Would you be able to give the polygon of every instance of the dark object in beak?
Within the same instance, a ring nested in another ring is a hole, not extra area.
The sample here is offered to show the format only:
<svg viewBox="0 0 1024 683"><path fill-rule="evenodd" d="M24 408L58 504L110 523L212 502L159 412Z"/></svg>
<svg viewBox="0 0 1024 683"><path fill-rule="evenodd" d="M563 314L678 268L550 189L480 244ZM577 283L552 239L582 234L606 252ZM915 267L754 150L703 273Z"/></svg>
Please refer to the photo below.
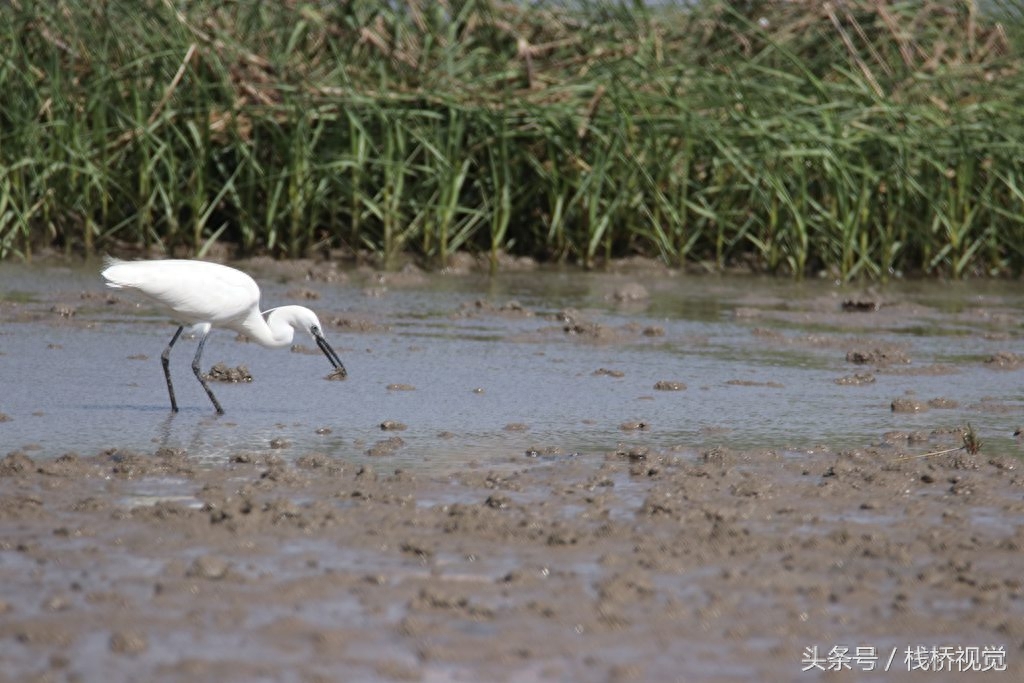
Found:
<svg viewBox="0 0 1024 683"><path fill-rule="evenodd" d="M323 336L315 329L313 333L317 344L322 351L334 367L334 371L327 377L330 379L342 379L347 377L347 372L342 362L339 357Z"/></svg>

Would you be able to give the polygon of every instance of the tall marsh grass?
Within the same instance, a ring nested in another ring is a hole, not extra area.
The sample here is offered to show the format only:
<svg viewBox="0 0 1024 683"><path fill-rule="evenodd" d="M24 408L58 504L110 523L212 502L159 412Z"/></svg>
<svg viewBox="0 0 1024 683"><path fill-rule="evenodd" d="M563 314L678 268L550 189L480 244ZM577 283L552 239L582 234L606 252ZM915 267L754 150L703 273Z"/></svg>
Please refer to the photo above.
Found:
<svg viewBox="0 0 1024 683"><path fill-rule="evenodd" d="M44 246L85 253L136 246L201 256L219 241L245 254L374 253L386 264L406 253L439 265L462 249L498 257L505 252L592 266L622 255L649 254L672 264L702 262L715 269L737 264L799 276L822 271L843 278L886 278L896 273L1015 274L1024 270L1024 54L1024 20L1018 0L1003 0L981 12L974 2L760 0L669 5L593 0L530 3L493 0L218 1L12 0L0 8L0 40L7 48L0 62L0 258L27 257Z"/></svg>

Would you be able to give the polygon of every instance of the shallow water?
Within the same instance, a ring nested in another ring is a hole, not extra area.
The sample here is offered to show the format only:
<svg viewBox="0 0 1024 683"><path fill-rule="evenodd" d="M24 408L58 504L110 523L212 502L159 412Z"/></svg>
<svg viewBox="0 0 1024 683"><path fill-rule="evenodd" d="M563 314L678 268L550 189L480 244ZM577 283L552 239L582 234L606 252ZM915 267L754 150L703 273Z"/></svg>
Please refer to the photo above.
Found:
<svg viewBox="0 0 1024 683"><path fill-rule="evenodd" d="M243 449L266 451L273 439L283 439L282 458L313 452L359 461L376 442L398 435L405 443L387 458L390 465L448 470L474 463L494 464L532 453L566 455L614 450L620 442L663 449L770 448L797 452L821 446L856 448L879 443L888 431L928 432L972 424L990 451L1017 453L1014 433L1021 409L1021 371L996 369L984 361L997 353L1017 351L1024 298L1016 282L893 283L870 292L817 281L800 283L752 277L685 276L650 269L615 274L544 270L487 276L438 274L406 279L354 271L345 283L327 283L256 272L266 308L296 299L296 293L314 292L320 298L300 302L315 309L350 373L346 382L324 381L330 366L320 354L271 351L234 340L234 332L215 331L206 347L202 366L246 364L256 380L249 385L212 384L228 414L218 418L189 369L196 341L180 341L171 359L181 414L170 415L159 356L175 328L148 307L122 294L110 302L95 265L76 267L0 266L0 376L2 384L0 435L4 451L23 448L35 457L116 448L149 452L161 446L186 449L192 457L216 460ZM910 361L881 369L847 362L848 350L896 346ZM956 404L915 413L892 412L891 401L905 397L924 403L942 397ZM880 311L843 313L841 303L848 299L879 301ZM615 296L636 282L650 296L623 304ZM843 387L835 379L870 371L875 382ZM560 312L572 308L583 333L568 334ZM351 331L327 322L340 318L366 322L365 331ZM655 390L658 381L682 382L685 391ZM385 419L405 424L405 431L381 431ZM624 423L644 423L643 430L623 430ZM296 340L316 352L311 339ZM622 375L594 374L602 368Z"/></svg>

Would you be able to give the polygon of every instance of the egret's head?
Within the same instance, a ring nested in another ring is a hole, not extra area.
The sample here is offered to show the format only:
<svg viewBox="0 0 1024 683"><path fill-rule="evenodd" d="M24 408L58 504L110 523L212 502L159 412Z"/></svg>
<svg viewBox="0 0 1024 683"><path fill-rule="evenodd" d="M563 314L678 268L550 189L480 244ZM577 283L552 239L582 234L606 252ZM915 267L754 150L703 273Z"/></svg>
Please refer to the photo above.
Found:
<svg viewBox="0 0 1024 683"><path fill-rule="evenodd" d="M342 377L347 376L347 372L340 358L325 339L320 321L313 311L305 307L294 305L280 307L264 312L268 322L280 320L290 325L297 330L302 330L311 335L320 349L331 363L334 368L333 376Z"/></svg>
<svg viewBox="0 0 1024 683"><path fill-rule="evenodd" d="M300 306L290 306L289 308L293 309L293 325L296 329L300 329L311 335L315 340L323 338L323 328L316 314L310 309Z"/></svg>

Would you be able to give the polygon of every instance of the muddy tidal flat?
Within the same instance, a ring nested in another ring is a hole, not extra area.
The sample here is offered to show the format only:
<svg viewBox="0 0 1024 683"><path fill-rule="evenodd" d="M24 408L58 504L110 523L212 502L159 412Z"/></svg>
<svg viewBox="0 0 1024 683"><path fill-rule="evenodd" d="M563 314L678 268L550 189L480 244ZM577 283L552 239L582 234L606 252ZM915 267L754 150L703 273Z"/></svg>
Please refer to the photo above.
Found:
<svg viewBox="0 0 1024 683"><path fill-rule="evenodd" d="M1019 431L1024 423L1024 287L1012 282L902 282L870 289L745 277L694 276L629 262L603 274L533 268L486 276L473 271L384 273L312 263L239 263L261 283L266 307L295 302L314 308L350 373L344 381L327 380L330 367L308 338L289 350L267 351L221 330L212 334L203 358L226 414L218 417L189 369L196 342L181 340L170 360L181 413L171 415L159 357L175 328L143 303L101 287L98 266L0 266L0 681L904 681L1021 680L1024 676L1024 486Z"/></svg>

